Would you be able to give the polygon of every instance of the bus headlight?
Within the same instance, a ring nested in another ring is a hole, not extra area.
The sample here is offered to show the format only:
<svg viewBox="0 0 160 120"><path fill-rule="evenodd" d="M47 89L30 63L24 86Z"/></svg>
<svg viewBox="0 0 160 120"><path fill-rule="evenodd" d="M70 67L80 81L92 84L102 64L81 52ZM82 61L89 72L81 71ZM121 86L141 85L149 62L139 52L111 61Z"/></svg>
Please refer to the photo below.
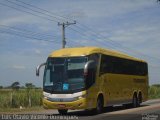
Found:
<svg viewBox="0 0 160 120"><path fill-rule="evenodd" d="M86 98L86 94L84 94L80 96L79 95L78 99Z"/></svg>
<svg viewBox="0 0 160 120"><path fill-rule="evenodd" d="M58 98L54 97L56 98L52 97L51 97L45 94L43 94L43 98L50 101L55 102L70 102L78 100L84 98L86 98L86 94L85 94L75 97L71 98L73 97L69 98Z"/></svg>
<svg viewBox="0 0 160 120"><path fill-rule="evenodd" d="M43 97L44 99L48 99L48 97L44 96Z"/></svg>
<svg viewBox="0 0 160 120"><path fill-rule="evenodd" d="M43 98L46 99L48 99L49 95L47 94L43 94Z"/></svg>

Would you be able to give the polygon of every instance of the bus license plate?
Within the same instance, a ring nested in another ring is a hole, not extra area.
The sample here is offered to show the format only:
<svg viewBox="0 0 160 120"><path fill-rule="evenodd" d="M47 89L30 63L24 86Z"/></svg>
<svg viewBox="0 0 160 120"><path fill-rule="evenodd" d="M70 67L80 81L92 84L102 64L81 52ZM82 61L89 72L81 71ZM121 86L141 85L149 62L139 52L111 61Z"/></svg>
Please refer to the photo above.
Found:
<svg viewBox="0 0 160 120"><path fill-rule="evenodd" d="M65 108L67 106L64 104L59 104L60 109L61 108Z"/></svg>

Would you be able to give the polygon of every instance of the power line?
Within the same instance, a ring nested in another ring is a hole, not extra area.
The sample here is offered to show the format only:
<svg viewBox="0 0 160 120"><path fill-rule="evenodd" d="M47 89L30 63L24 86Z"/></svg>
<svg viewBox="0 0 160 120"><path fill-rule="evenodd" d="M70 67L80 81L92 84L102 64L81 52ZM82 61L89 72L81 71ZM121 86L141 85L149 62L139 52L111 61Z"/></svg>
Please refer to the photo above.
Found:
<svg viewBox="0 0 160 120"><path fill-rule="evenodd" d="M30 14L34 16L40 17L44 19L51 20L49 21L54 21L55 23L55 20L52 20L47 18L43 16L40 16L36 14L34 14L30 12L17 8L16 8L12 6L7 5L3 3L0 3L2 5L15 9L19 11L19 9L22 13L23 12ZM9 0L9 2L10 2L10 1ZM57 21L56 20L56 22L57 22Z"/></svg>
<svg viewBox="0 0 160 120"><path fill-rule="evenodd" d="M27 38L38 40L50 42L55 42L57 41L46 40L39 38L29 36L25 35L17 34L19 33L14 33L10 31L8 31L0 30L0 33L4 33L18 36L22 37Z"/></svg>
<svg viewBox="0 0 160 120"><path fill-rule="evenodd" d="M17 0L15 1L17 1L30 6L33 7L34 7L40 10L45 11L51 14L54 14L46 10L42 9L30 4ZM114 41L110 40L106 40L109 42L110 42L111 45L115 47L115 44L118 44L116 43L114 42L113 44L112 42ZM90 30L92 30L90 28L84 25L79 23L80 25ZM100 37L96 35L98 34L97 33L93 31L90 32L94 33L94 36L98 38ZM60 16L61 17L65 19L69 19L68 18ZM80 27L78 26L78 28L82 28ZM101 38L103 38L102 35ZM78 33L80 33L79 31ZM9 0L7 0L7 1L8 1ZM74 29L74 31L75 31L75 30ZM77 30L76 31L77 33ZM106 38L105 37L105 39L106 39ZM99 41L98 40L98 42L99 42ZM103 43L104 45L104 42ZM122 45L120 45L120 46L121 46ZM118 46L119 46L119 45L118 45Z"/></svg>
<svg viewBox="0 0 160 120"><path fill-rule="evenodd" d="M115 47L115 45L112 43L109 40L110 44ZM46 19L46 17L42 17ZM75 31L77 32L77 30L74 30ZM24 12L24 10L22 12ZM39 18L40 16L38 16ZM95 34L97 34L96 32ZM103 42L103 44L105 43ZM83 35L85 35L83 34ZM97 36L96 36L98 38ZM24 2L23 2L24 3ZM26 11L25 11L26 12ZM28 12L27 12L28 13ZM30 12L29 12L30 13ZM33 14L32 14L33 15ZM34 14L35 15L35 14ZM36 15L37 16L37 15ZM48 18L47 19L48 19ZM50 20L50 19L49 19ZM89 28L88 28L89 29ZM73 30L73 29L72 30ZM79 32L80 33L80 32ZM106 43L105 44L106 44Z"/></svg>
<svg viewBox="0 0 160 120"><path fill-rule="evenodd" d="M54 15L54 17L60 20L62 19L65 20L67 19L73 21L72 19L62 16L59 15L49 11L36 6L22 1L18 0L16 0L16 1L31 7L34 8L35 8L44 12L47 12L49 14ZM59 18L57 18L58 15Z"/></svg>
<svg viewBox="0 0 160 120"><path fill-rule="evenodd" d="M52 19L47 18L43 16L38 15L27 11L17 8L16 8L12 6L6 5L8 4L0 3L0 5L2 5L16 10L20 12L23 12L31 15L45 19L53 22L58 22Z"/></svg>
<svg viewBox="0 0 160 120"><path fill-rule="evenodd" d="M92 39L87 35L84 33L80 32L77 30L73 28L71 28L69 27L70 30L74 31L83 37L88 39L93 40L91 41L92 43L94 42L92 41L96 38ZM107 44L106 42L98 41L97 40L95 41L101 45L102 44L108 46L110 46L112 48L116 48L115 45L111 44Z"/></svg>
<svg viewBox="0 0 160 120"><path fill-rule="evenodd" d="M52 40L45 40L45 38L42 38L38 37L37 39L37 36L34 36L31 34L26 33L26 34L21 33L21 32L20 30L20 35L19 33L18 35L20 29L21 30L27 31L27 32L29 31L28 30L21 29L14 27L12 27L4 25L0 25L0 27L7 27L7 29L2 30L4 29L0 29L1 33L3 33L15 35L20 37L24 37L27 38L25 37L29 38L39 40L50 42L57 42L59 45L58 41ZM69 45L66 46L74 46L77 44L74 42L69 42ZM29 32L33 32L34 31L30 31ZM39 32L38 34L40 34ZM8 31L9 30L11 31ZM14 30L16 31L13 31ZM17 32L18 30L18 33ZM37 35L37 32L36 33Z"/></svg>
<svg viewBox="0 0 160 120"><path fill-rule="evenodd" d="M45 16L51 17L53 21L54 20L55 22L58 22L60 19L58 19L57 17L54 16L51 16L51 15L44 13L45 12L38 11L28 7L26 7L26 6L18 4L12 1L6 0L7 2L11 3L21 7L32 11L36 13L39 13L39 14L45 15ZM57 19L58 21L54 20L54 19ZM53 19L53 18L55 18Z"/></svg>
<svg viewBox="0 0 160 120"><path fill-rule="evenodd" d="M8 31L4 31L0 30L0 33L4 34L8 34L20 37L27 38L32 40L32 39L40 41L50 42L60 45L60 42L58 41L45 40L40 38L37 38L29 36L22 35L15 33L10 32ZM69 45L67 45L67 47L72 47ZM74 45L73 42L72 45Z"/></svg>
<svg viewBox="0 0 160 120"><path fill-rule="evenodd" d="M44 12L45 12L49 13L46 15L50 14L50 16L60 20L62 20L60 19L67 20L65 19L72 21L76 21L72 19L65 16L61 16L55 13L49 11L36 6L22 1L18 0L16 0L16 1L31 7L34 8L38 9ZM80 25L81 25L81 26L76 25L78 28L85 30L84 28L86 28L92 30L90 28L85 25L82 24L78 22L76 22ZM60 17L58 18L54 16L56 16ZM84 27L80 27L82 26L83 26ZM51 15L52 15L53 16L51 16Z"/></svg>
<svg viewBox="0 0 160 120"><path fill-rule="evenodd" d="M65 20L66 21L66 20L70 20L70 21L76 21L72 19L67 17L69 17L61 16L57 14L41 8L31 4L22 1L24 1L16 0L18 2L22 3L22 4L24 4L30 7L38 9L39 10L43 11L43 12L47 12L48 14L43 13L46 15L56 18L56 19L59 19L59 20ZM88 28L88 27L82 24L80 24L79 22L76 22L84 27ZM85 30L84 28L82 28L80 26L76 25L78 28ZM56 17L57 15L59 18ZM49 15L49 14L51 14Z"/></svg>
<svg viewBox="0 0 160 120"><path fill-rule="evenodd" d="M142 53L132 49L128 47L124 46L123 45L108 38L106 39L106 37L105 37L94 31L88 27L84 25L79 23L81 25L87 28L92 32L95 37L99 38L103 38L103 40L106 40L109 42L111 43L109 44L113 44L111 45L119 47L122 49L126 51L128 51L128 50L133 53L135 53L136 56L138 54L144 57L147 57L151 59L155 59L160 60L160 58L155 57L145 54ZM97 33L98 35L100 36L97 36ZM95 35L95 34L96 34L96 35Z"/></svg>
<svg viewBox="0 0 160 120"><path fill-rule="evenodd" d="M74 21L74 20L65 16L61 16L57 14L41 8L31 4L25 2L20 0L16 0L18 2L22 3L22 4L24 4L33 8L35 8L40 10L44 12L47 12L48 14L45 15L47 15L50 14L50 16L55 18L61 20L61 19L66 20L67 19L67 20ZM77 22L77 24L81 25L81 26L76 25L78 28L85 30L86 27L87 29L91 30L89 27L86 26L86 25L81 24L81 23ZM57 16L60 18L57 18ZM51 15L52 15L52 16ZM83 27L82 27L83 26Z"/></svg>
<svg viewBox="0 0 160 120"><path fill-rule="evenodd" d="M32 35L40 37L46 37L52 39L56 37L57 36L53 36L48 34L49 35L41 33L28 30L24 29L11 26L4 25L0 25L0 27L4 27L3 28L16 31L30 35Z"/></svg>
<svg viewBox="0 0 160 120"><path fill-rule="evenodd" d="M51 40L49 39L36 36L30 35L31 34L26 34L19 32L8 29L0 29L0 31L7 33L13 34L23 37L23 36L26 37L35 39L40 40L52 42L56 41L55 40Z"/></svg>
<svg viewBox="0 0 160 120"><path fill-rule="evenodd" d="M43 11L43 13L41 12L43 15L44 13L45 12L46 12L49 13L47 14L46 13L44 14L49 16L52 17L56 18L57 19L61 19L66 20L67 19L73 21L72 19L62 16L59 15L44 9L38 7L34 5L32 5L28 3L22 2L24 1L17 0L16 1L26 5L35 9L35 8L40 10ZM55 17L56 16L61 17L59 18ZM50 14L52 15L48 15L49 14ZM79 28L81 28L80 26ZM28 9L29 9L29 8L28 7ZM53 16L53 15L54 15L55 16ZM77 21L77 23L78 23L78 22Z"/></svg>
<svg viewBox="0 0 160 120"><path fill-rule="evenodd" d="M15 3L13 1L12 3L22 7L26 8L35 12L42 13L40 14L46 15L50 17L53 17L59 20L59 18L58 18L54 16L53 15L51 12L48 11L37 7L27 3L17 0L15 0L26 5L33 8L34 6L34 9L37 8L37 9L42 11L44 12L40 12L36 10L34 10L29 8ZM62 48L64 48L66 43L65 38L65 27L68 27L66 26L73 24L68 22L64 23L63 21L63 24L58 24L61 25L62 25ZM58 16L62 18L61 19L64 19L64 17L60 16ZM44 13L46 12L50 14L48 14ZM76 22L72 23L75 24L75 23ZM50 15L51 13L52 15Z"/></svg>
<svg viewBox="0 0 160 120"><path fill-rule="evenodd" d="M132 51L132 52L137 54L137 53L143 56L145 56L150 57L148 55L138 52L127 47L122 45L123 44L121 44L109 39L106 39L106 37L99 35L99 32L98 34L94 31L93 31L88 27L84 25L77 22L79 24L84 27L79 27L78 25L79 30L80 28L85 30L85 28L86 28L92 32L92 36L93 35L98 38L103 38L103 39L108 41L108 43L109 41L111 45L115 47L113 48L121 47L121 49L126 50ZM43 11L48 12L48 13L53 15L54 14L46 10L42 9L30 4L17 0L15 0L22 3L36 8ZM37 14L30 13L30 12L22 10L24 11L22 12L25 12L29 14L31 14L35 16L50 20L50 21L54 21L55 23L55 20L46 18L47 17L37 15ZM64 16L58 16L61 17L61 19L69 19L71 18L62 17ZM48 16L48 14L45 14L46 15ZM105 42L100 41L103 43ZM13 7L12 7L12 8L16 9ZM43 14L44 15L44 13L40 13ZM12 6L7 6L10 7ZM50 14L49 16L51 17ZM1 2L0 4L2 4ZM55 15L57 16L59 15ZM80 33L79 31L78 33Z"/></svg>
<svg viewBox="0 0 160 120"><path fill-rule="evenodd" d="M71 41L73 42L70 41L66 42L69 43L70 48L71 47L80 47L80 44L75 43L77 42ZM67 45L67 44L66 43L66 45ZM81 44L81 46L82 46L82 45Z"/></svg>
<svg viewBox="0 0 160 120"><path fill-rule="evenodd" d="M32 39L40 41L51 42L53 42L57 44L61 44L60 43L59 41L51 40L47 40L40 38L30 36L22 34L16 33L18 32L15 33L14 31L10 31L2 30L0 28L0 33L13 35L16 36L25 38ZM68 46L66 47L72 47L70 46L73 45L73 46L76 44L72 43L71 44L71 45L66 45Z"/></svg>
<svg viewBox="0 0 160 120"><path fill-rule="evenodd" d="M133 55L133 52L135 56L136 55L138 54L144 57L144 58L148 57L150 59L155 59L160 61L160 58L151 56L146 54L144 54L140 52L134 50L128 47L124 46L121 44L110 39L105 39L107 38L101 35L99 36L95 35L97 33L93 31L90 32L96 33L92 35L96 36L95 37L105 40L107 40L108 44L109 42L110 44L113 48L120 48L126 51L128 51L132 52ZM86 37L86 35L81 33L77 31L72 28L70 29L73 30L81 34L81 35L85 35ZM99 42L105 45L106 45L106 43L101 41L102 42L98 41ZM90 29L89 27L88 29Z"/></svg>
<svg viewBox="0 0 160 120"><path fill-rule="evenodd" d="M57 17L54 16L52 16L45 13L44 12L40 12L36 10L34 10L22 5L20 5L14 2L11 2L11 1L7 0L9 3L11 3L27 9L37 13L39 13L46 16L46 15L50 17L53 17L57 19ZM63 40L63 48L65 46L65 41ZM37 16L37 14L34 14L35 15ZM22 3L24 3L23 1ZM8 6L11 7L11 6ZM24 10L23 11L24 12ZM27 12L28 13L28 11ZM40 16L38 15L40 17ZM26 12L26 11L25 12ZM32 14L33 15L33 14ZM42 17L42 16L41 16ZM44 18L44 17L43 18ZM46 18L46 17L45 17ZM48 19L48 18L47 18ZM55 21L55 20L54 20ZM64 38L63 39L64 39Z"/></svg>
<svg viewBox="0 0 160 120"><path fill-rule="evenodd" d="M14 33L7 31L0 30L1 33L5 33L14 35L27 38L38 40L41 40L49 42L53 42L53 41L41 39L42 38L37 38L28 36L22 35L15 33Z"/></svg>

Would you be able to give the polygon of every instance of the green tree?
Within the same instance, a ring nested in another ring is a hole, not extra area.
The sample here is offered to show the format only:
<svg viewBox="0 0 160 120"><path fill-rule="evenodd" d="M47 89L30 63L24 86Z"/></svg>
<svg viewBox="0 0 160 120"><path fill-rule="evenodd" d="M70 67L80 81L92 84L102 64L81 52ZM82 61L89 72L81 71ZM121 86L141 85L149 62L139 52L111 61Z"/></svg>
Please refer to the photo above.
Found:
<svg viewBox="0 0 160 120"><path fill-rule="evenodd" d="M11 88L14 90L18 90L20 87L20 83L16 81L17 82L15 82L11 84Z"/></svg>
<svg viewBox="0 0 160 120"><path fill-rule="evenodd" d="M3 86L0 86L0 89L3 89Z"/></svg>
<svg viewBox="0 0 160 120"><path fill-rule="evenodd" d="M36 86L31 83L26 83L25 86L28 90L29 89L36 88L34 87Z"/></svg>
<svg viewBox="0 0 160 120"><path fill-rule="evenodd" d="M155 84L151 85L154 86L160 88L160 84Z"/></svg>

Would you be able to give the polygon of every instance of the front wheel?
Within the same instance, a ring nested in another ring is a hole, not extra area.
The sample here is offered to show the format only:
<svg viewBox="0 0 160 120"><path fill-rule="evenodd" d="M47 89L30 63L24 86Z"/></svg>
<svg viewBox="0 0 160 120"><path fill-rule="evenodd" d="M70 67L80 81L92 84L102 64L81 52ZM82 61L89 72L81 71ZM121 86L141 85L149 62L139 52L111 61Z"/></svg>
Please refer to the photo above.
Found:
<svg viewBox="0 0 160 120"><path fill-rule="evenodd" d="M98 97L96 108L96 113L98 114L102 113L103 109L103 99L100 97Z"/></svg>
<svg viewBox="0 0 160 120"><path fill-rule="evenodd" d="M58 109L59 114L64 115L66 115L68 110L69 109Z"/></svg>

